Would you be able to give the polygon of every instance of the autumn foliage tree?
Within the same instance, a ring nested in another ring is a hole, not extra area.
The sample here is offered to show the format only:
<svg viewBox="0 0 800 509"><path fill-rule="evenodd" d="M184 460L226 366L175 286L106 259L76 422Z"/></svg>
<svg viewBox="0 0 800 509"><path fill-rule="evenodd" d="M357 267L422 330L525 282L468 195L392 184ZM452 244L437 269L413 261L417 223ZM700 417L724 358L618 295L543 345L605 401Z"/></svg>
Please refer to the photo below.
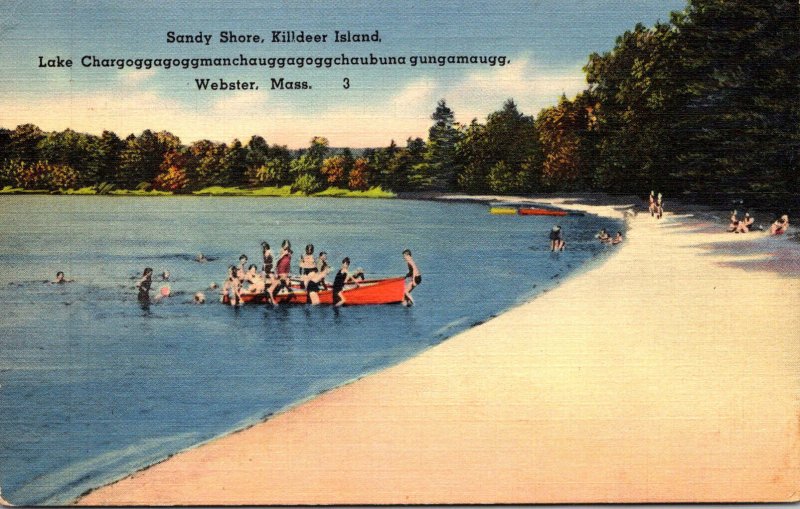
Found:
<svg viewBox="0 0 800 509"><path fill-rule="evenodd" d="M364 158L357 158L354 163L348 177L348 188L352 190L367 190L370 186L369 176L371 172L368 160Z"/></svg>

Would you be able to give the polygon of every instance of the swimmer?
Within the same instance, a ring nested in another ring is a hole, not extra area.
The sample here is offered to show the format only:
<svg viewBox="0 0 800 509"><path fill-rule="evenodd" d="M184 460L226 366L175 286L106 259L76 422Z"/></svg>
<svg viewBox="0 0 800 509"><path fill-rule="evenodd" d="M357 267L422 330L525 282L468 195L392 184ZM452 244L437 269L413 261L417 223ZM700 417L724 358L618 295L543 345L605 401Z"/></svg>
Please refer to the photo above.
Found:
<svg viewBox="0 0 800 509"><path fill-rule="evenodd" d="M139 301L144 302L149 302L149 293L152 282L152 275L153 269L148 267L144 269L142 276L139 280L135 285L139 292L138 297Z"/></svg>
<svg viewBox="0 0 800 509"><path fill-rule="evenodd" d="M72 282L75 280L69 279L65 279L65 276L63 271L58 271L55 278L51 283L54 284L62 284Z"/></svg>
<svg viewBox="0 0 800 509"><path fill-rule="evenodd" d="M161 275L161 280L164 281L168 281L170 277L170 273L168 271L164 271Z"/></svg>
<svg viewBox="0 0 800 509"><path fill-rule="evenodd" d="M208 261L209 261L201 251L195 258L195 261L200 263L204 263Z"/></svg>
<svg viewBox="0 0 800 509"><path fill-rule="evenodd" d="M363 268L357 268L353 275L353 279L356 280L364 281L366 278L365 273Z"/></svg>
<svg viewBox="0 0 800 509"><path fill-rule="evenodd" d="M195 292L193 299L194 303L199 304L204 304L205 302L205 294L202 292L197 292L196 294Z"/></svg>
<svg viewBox="0 0 800 509"><path fill-rule="evenodd" d="M611 245L616 245L622 242L623 241L623 237L621 231L618 231L611 241Z"/></svg>

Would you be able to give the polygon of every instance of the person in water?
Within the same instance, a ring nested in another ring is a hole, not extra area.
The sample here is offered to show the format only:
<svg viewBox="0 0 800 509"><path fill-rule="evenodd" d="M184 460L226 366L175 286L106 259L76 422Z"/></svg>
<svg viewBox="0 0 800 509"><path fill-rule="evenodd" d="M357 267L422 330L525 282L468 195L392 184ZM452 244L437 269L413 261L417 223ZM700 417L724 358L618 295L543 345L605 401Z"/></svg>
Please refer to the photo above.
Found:
<svg viewBox="0 0 800 509"><path fill-rule="evenodd" d="M305 288L308 279L308 275L314 272L317 272L317 264L314 255L314 248L313 244L306 245L304 254L300 257L299 264L299 271L301 279L301 287Z"/></svg>
<svg viewBox="0 0 800 509"><path fill-rule="evenodd" d="M196 292L193 298L193 302L196 304L204 304L206 299L205 294L202 292Z"/></svg>
<svg viewBox="0 0 800 509"><path fill-rule="evenodd" d="M319 292L321 288L321 283L331 270L327 267L321 271L317 271L308 275L306 286L307 291L310 303L313 305L317 305L320 303Z"/></svg>
<svg viewBox="0 0 800 509"><path fill-rule="evenodd" d="M411 293L415 287L422 283L422 279L421 272L413 259L411 251L409 249L405 249L402 253L408 267L408 272L405 277L411 279L406 285L403 301L403 304L409 306L414 304L414 300L411 296Z"/></svg>
<svg viewBox="0 0 800 509"><path fill-rule="evenodd" d="M251 263L245 276L245 280L249 282L249 285L245 293L256 294L264 293L266 286L265 280L259 272L257 266Z"/></svg>
<svg viewBox="0 0 800 509"><path fill-rule="evenodd" d="M58 271L56 274L55 279L50 283L57 284L62 284L72 282L75 280L69 279L65 279L65 275L63 271Z"/></svg>
<svg viewBox="0 0 800 509"><path fill-rule="evenodd" d="M611 241L611 245L616 245L622 242L623 240L622 232L618 231Z"/></svg>
<svg viewBox="0 0 800 509"><path fill-rule="evenodd" d="M356 280L364 281L366 278L365 273L363 268L357 268L353 275L353 279Z"/></svg>
<svg viewBox="0 0 800 509"><path fill-rule="evenodd" d="M135 285L138 290L138 300L141 302L149 302L150 298L149 293L152 283L152 277L153 269L148 267L144 269L142 276L139 280Z"/></svg>
<svg viewBox="0 0 800 509"><path fill-rule="evenodd" d="M324 251L320 251L317 261L317 266L318 272L322 272L328 269L328 273L330 273L330 266L327 261L327 253ZM327 289L328 286L324 276L320 281L320 285L323 289Z"/></svg>
<svg viewBox="0 0 800 509"><path fill-rule="evenodd" d="M563 238L562 230L560 225L553 226L549 235L550 242L551 248L551 252L559 251L563 251L565 247L565 242Z"/></svg>
<svg viewBox="0 0 800 509"><path fill-rule="evenodd" d="M239 306L241 303L241 297L242 283L238 276L240 268L235 265L231 265L228 270L228 276L223 285L220 294L222 302L226 294L228 296L231 306Z"/></svg>
<svg viewBox="0 0 800 509"><path fill-rule="evenodd" d="M209 261L209 259L201 252L195 257L195 261L199 263L204 263Z"/></svg>
<svg viewBox="0 0 800 509"><path fill-rule="evenodd" d="M788 215L783 215L773 223L770 228L770 233L773 235L780 235L786 232L788 228L789 224L789 220Z"/></svg>
<svg viewBox="0 0 800 509"><path fill-rule="evenodd" d="M597 236L597 237L601 243L610 243L612 239L611 238L606 229L601 229Z"/></svg>
<svg viewBox="0 0 800 509"><path fill-rule="evenodd" d="M346 283L353 283L359 286L359 283L349 275L348 270L349 272L350 261L349 257L345 257L342 261L341 266L335 277L332 290L334 306L342 306L346 304L346 300L342 292Z"/></svg>

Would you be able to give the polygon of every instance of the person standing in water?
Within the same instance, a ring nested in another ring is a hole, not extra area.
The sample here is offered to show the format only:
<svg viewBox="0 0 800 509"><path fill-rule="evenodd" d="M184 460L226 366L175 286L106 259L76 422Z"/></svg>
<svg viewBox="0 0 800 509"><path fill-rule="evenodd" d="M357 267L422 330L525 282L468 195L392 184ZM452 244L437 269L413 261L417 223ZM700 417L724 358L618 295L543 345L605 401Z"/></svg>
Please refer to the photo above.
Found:
<svg viewBox="0 0 800 509"><path fill-rule="evenodd" d="M565 242L563 238L563 234L560 225L554 225L549 235L550 242L551 248L551 252L559 251L563 251L565 246Z"/></svg>
<svg viewBox="0 0 800 509"><path fill-rule="evenodd" d="M354 283L359 286L358 282L351 277L348 272L349 270L350 261L349 257L345 257L342 261L340 269L337 273L334 280L332 289L333 301L334 306L338 307L347 303L342 293L344 286L348 283Z"/></svg>
<svg viewBox="0 0 800 509"><path fill-rule="evenodd" d="M411 293L415 287L422 283L422 279L421 272L413 259L411 251L409 249L405 249L402 254L408 266L408 272L405 277L411 279L406 285L403 301L404 305L410 306L414 304L414 300L411 296Z"/></svg>
<svg viewBox="0 0 800 509"><path fill-rule="evenodd" d="M262 249L263 263L262 270L268 278L273 271L273 266L274 262L273 255L271 251L270 246L267 242L262 242L261 245Z"/></svg>
<svg viewBox="0 0 800 509"><path fill-rule="evenodd" d="M317 266L314 254L314 248L313 244L306 245L304 254L300 257L299 264L299 271L301 279L301 287L305 288L310 273L317 272Z"/></svg>
<svg viewBox="0 0 800 509"><path fill-rule="evenodd" d="M230 306L238 306L241 302L241 297L242 283L239 278L238 274L241 269L234 265L230 265L228 272L228 276L223 285L221 291L221 299L224 299L224 295L228 295Z"/></svg>
<svg viewBox="0 0 800 509"><path fill-rule="evenodd" d="M153 269L148 267L144 269L142 276L136 284L136 288L138 288L138 300L141 302L149 302L150 300L149 292L152 284L152 275Z"/></svg>

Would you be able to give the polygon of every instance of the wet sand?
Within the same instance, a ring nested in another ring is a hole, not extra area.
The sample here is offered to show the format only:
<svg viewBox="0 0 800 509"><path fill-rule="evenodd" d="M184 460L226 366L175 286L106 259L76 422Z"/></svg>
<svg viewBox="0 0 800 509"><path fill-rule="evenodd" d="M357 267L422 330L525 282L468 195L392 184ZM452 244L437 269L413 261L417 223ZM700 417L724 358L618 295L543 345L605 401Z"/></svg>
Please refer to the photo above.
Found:
<svg viewBox="0 0 800 509"><path fill-rule="evenodd" d="M729 265L737 256L715 254L702 246L735 240L731 234L702 232L669 215L659 222L642 213L631 221L627 239L604 264L566 281L549 292L398 365L321 395L258 425L191 449L82 498L81 505L344 504L719 501L784 501L800 499L800 312L800 280L765 271L746 271ZM620 215L609 207L580 207L596 213Z"/></svg>

